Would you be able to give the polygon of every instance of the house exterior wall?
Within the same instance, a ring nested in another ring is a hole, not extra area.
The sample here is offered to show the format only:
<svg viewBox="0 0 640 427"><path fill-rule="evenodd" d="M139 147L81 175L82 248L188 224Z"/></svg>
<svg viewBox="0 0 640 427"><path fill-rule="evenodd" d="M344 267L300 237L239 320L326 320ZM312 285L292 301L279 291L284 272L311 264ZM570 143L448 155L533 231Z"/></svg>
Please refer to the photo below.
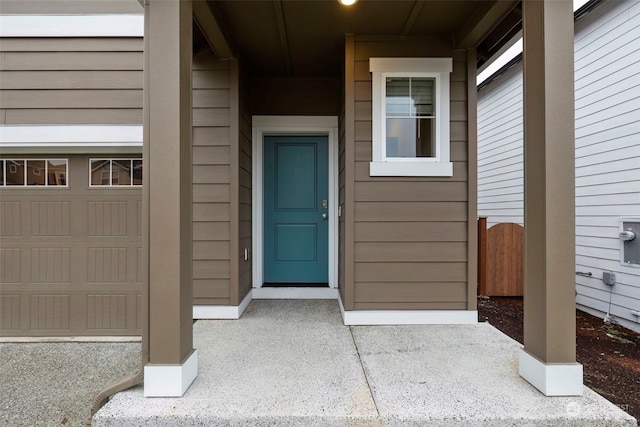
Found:
<svg viewBox="0 0 640 427"><path fill-rule="evenodd" d="M220 305L229 305L231 300L231 213L231 116L231 73L229 61L215 61L212 56L194 58L193 69L193 256L193 291L195 304Z"/></svg>
<svg viewBox="0 0 640 427"><path fill-rule="evenodd" d="M619 218L639 218L640 206L640 118L640 92L636 90L640 82L640 64L635 40L640 37L640 3L629 1L617 2L604 2L576 23L575 29L576 243L576 271L593 273L591 277L576 276L577 307L601 317L609 311L622 325L640 331L637 317L630 313L640 307L640 267L620 264ZM489 216L488 223L507 222L522 222L522 68L519 64L479 91L479 163L478 214ZM616 284L612 287L604 285L601 279L607 270L616 273Z"/></svg>
<svg viewBox="0 0 640 427"><path fill-rule="evenodd" d="M468 198L467 63L467 50L454 51L449 43L436 40L396 39L354 36L352 57L348 38L345 90L345 129L341 144L345 172L340 174L345 183L342 191L345 202L344 251L346 276L342 284L341 295L346 308L358 310L395 309L439 309L464 310L468 308L467 267L468 215L467 208ZM372 158L372 89L368 60L373 57L453 57L451 80L450 128L451 134L451 158L454 163L454 175L449 178L417 177L369 177L369 163ZM353 280L348 279L351 267ZM350 203L354 208L350 214Z"/></svg>
<svg viewBox="0 0 640 427"><path fill-rule="evenodd" d="M0 40L0 53L2 60L0 75L0 125L73 124L142 124L142 81L143 43L142 38L127 37L117 38L100 38L4 38Z"/></svg>

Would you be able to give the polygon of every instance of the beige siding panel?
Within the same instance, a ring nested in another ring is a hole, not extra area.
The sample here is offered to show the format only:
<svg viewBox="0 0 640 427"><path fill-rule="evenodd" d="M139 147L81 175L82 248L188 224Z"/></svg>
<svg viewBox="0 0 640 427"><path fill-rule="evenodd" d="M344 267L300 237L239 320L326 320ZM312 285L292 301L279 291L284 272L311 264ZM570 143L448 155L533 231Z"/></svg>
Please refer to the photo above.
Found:
<svg viewBox="0 0 640 427"><path fill-rule="evenodd" d="M21 236L21 221L20 202L8 201L0 201L0 236Z"/></svg>
<svg viewBox="0 0 640 427"><path fill-rule="evenodd" d="M225 146L230 145L229 127L193 127L193 145L196 146L204 145Z"/></svg>
<svg viewBox="0 0 640 427"><path fill-rule="evenodd" d="M467 302L418 302L416 303L406 302L400 303L355 303L354 308L356 310L467 310Z"/></svg>
<svg viewBox="0 0 640 427"><path fill-rule="evenodd" d="M32 202L31 207L32 218L31 225L31 236L68 236L70 232L70 203L67 201L55 202L50 201L46 202Z"/></svg>
<svg viewBox="0 0 640 427"><path fill-rule="evenodd" d="M200 89L193 91L193 98L192 102L194 108L228 108L230 104L229 97L229 89Z"/></svg>
<svg viewBox="0 0 640 427"><path fill-rule="evenodd" d="M358 202L355 204L356 216L359 221L398 222L412 221L416 222L427 221L467 221L466 202L416 202L412 203L392 202Z"/></svg>
<svg viewBox="0 0 640 427"><path fill-rule="evenodd" d="M9 71L16 70L34 71L39 70L143 70L143 54L140 52L7 52L3 54L3 59L0 69Z"/></svg>
<svg viewBox="0 0 640 427"><path fill-rule="evenodd" d="M197 146L193 148L193 165L228 165L230 152L229 147L221 146Z"/></svg>
<svg viewBox="0 0 640 427"><path fill-rule="evenodd" d="M18 248L0 248L0 284L11 284L9 283L17 284L21 283L22 279L21 274L21 268L22 262L21 257L22 251Z"/></svg>
<svg viewBox="0 0 640 427"><path fill-rule="evenodd" d="M142 87L142 71L2 71L0 74L0 89L138 89Z"/></svg>
<svg viewBox="0 0 640 427"><path fill-rule="evenodd" d="M467 86L466 82L450 82L450 99L453 101L467 101L468 97L467 90Z"/></svg>
<svg viewBox="0 0 640 427"><path fill-rule="evenodd" d="M20 324L21 314L20 309L20 295L0 295L0 330L20 330Z"/></svg>
<svg viewBox="0 0 640 427"><path fill-rule="evenodd" d="M120 38L0 38L0 51L5 52L44 52L49 51L53 52L68 51L88 52L99 51L117 52L120 51L130 51L143 52L143 41L142 37L122 37Z"/></svg>
<svg viewBox="0 0 640 427"><path fill-rule="evenodd" d="M355 82L354 86L355 94L355 99L358 101L372 101L372 85L370 81L366 82Z"/></svg>
<svg viewBox="0 0 640 427"><path fill-rule="evenodd" d="M229 184L229 172L230 174L229 166L203 166L195 165L193 168L193 182L196 184L206 183L215 184Z"/></svg>
<svg viewBox="0 0 640 427"><path fill-rule="evenodd" d="M2 0L2 14L68 14L72 15L79 14L119 14L142 13L143 9L139 2L135 0L121 0L117 1L109 0L31 0L27 1L21 0Z"/></svg>
<svg viewBox="0 0 640 427"><path fill-rule="evenodd" d="M10 109L6 111L5 124L13 124L17 125L22 124L142 124L142 109Z"/></svg>
<svg viewBox="0 0 640 427"><path fill-rule="evenodd" d="M467 228L465 222L360 222L355 224L355 240L358 242L466 242L467 238Z"/></svg>
<svg viewBox="0 0 640 427"><path fill-rule="evenodd" d="M30 330L54 330L59 331L70 329L70 295L31 295L30 300Z"/></svg>
<svg viewBox="0 0 640 427"><path fill-rule="evenodd" d="M124 90L114 89L107 90L2 90L0 105L5 108L14 109L28 108L33 109L43 109L47 108L60 109L124 108L131 109L142 108L142 89L128 89Z"/></svg>
<svg viewBox="0 0 640 427"><path fill-rule="evenodd" d="M468 112L467 105L466 101L453 101L453 99L450 103L450 119L453 123L453 121L462 121L466 123Z"/></svg>
<svg viewBox="0 0 640 427"><path fill-rule="evenodd" d="M229 260L230 252L230 243L227 241L193 241L193 260Z"/></svg>
<svg viewBox="0 0 640 427"><path fill-rule="evenodd" d="M193 227L193 237L194 241L214 240L227 241L230 239L229 223L225 221L215 222L194 222Z"/></svg>
<svg viewBox="0 0 640 427"><path fill-rule="evenodd" d="M87 295L87 327L89 330L102 329L109 329L114 330L116 329L125 330L127 326L127 295Z"/></svg>
<svg viewBox="0 0 640 427"><path fill-rule="evenodd" d="M229 78L229 72L226 70L215 71L209 70L206 71L194 70L192 84L194 89L229 89L230 85Z"/></svg>
<svg viewBox="0 0 640 427"><path fill-rule="evenodd" d="M359 121L355 123L355 141L372 141L372 123L369 121Z"/></svg>
<svg viewBox="0 0 640 427"><path fill-rule="evenodd" d="M204 127L208 126L213 127L222 127L230 125L229 108L194 108L192 120L193 126L200 127Z"/></svg>
<svg viewBox="0 0 640 427"><path fill-rule="evenodd" d="M439 181L437 182L356 182L355 189L355 198L356 202L360 202L364 201L369 202L416 202L439 201L467 201L467 187L466 182L445 182Z"/></svg>
<svg viewBox="0 0 640 427"><path fill-rule="evenodd" d="M227 299L227 301L218 303L228 305L230 281L227 279L193 279L193 295L195 300L194 304L203 303L200 299L207 298L216 298Z"/></svg>
<svg viewBox="0 0 640 427"><path fill-rule="evenodd" d="M467 242L373 242L361 243L356 241L355 246L355 261L360 262L466 262L467 256Z"/></svg>
<svg viewBox="0 0 640 427"><path fill-rule="evenodd" d="M127 203L120 201L107 201L103 202L95 201L90 201L88 204L88 236L127 236Z"/></svg>
<svg viewBox="0 0 640 427"><path fill-rule="evenodd" d="M355 266L357 282L380 282L385 283L408 282L462 282L466 281L466 264L461 262L419 263L404 262L398 263L387 262L385 263L366 263L358 262Z"/></svg>
<svg viewBox="0 0 640 427"><path fill-rule="evenodd" d="M423 282L425 283L357 283L355 287L356 300L363 303L415 303L420 301L429 302L465 302L467 295L467 287L465 282L435 283Z"/></svg>
<svg viewBox="0 0 640 427"><path fill-rule="evenodd" d="M355 113L355 121L365 121L372 122L372 102L368 101L362 101L360 102L356 102L354 111Z"/></svg>
<svg viewBox="0 0 640 427"><path fill-rule="evenodd" d="M89 284L100 283L127 283L127 248L88 248L88 255L87 269L88 275L87 279Z"/></svg>
<svg viewBox="0 0 640 427"><path fill-rule="evenodd" d="M468 133L467 126L466 122L450 122L450 139L452 143L452 149L455 144L453 142L467 142ZM452 160L454 159L452 156Z"/></svg>
<svg viewBox="0 0 640 427"><path fill-rule="evenodd" d="M196 203L193 207L193 221L230 221L230 208L228 203Z"/></svg>
<svg viewBox="0 0 640 427"><path fill-rule="evenodd" d="M63 283L68 284L70 281L70 248L32 248L31 253L31 281L34 283Z"/></svg>
<svg viewBox="0 0 640 427"><path fill-rule="evenodd" d="M228 184L193 184L193 202L198 203L202 202L207 203L224 203L228 202L230 189Z"/></svg>
<svg viewBox="0 0 640 427"><path fill-rule="evenodd" d="M208 260L206 261L198 260L193 262L193 279L209 279L213 278L220 279L230 279L230 265L229 261L212 261Z"/></svg>

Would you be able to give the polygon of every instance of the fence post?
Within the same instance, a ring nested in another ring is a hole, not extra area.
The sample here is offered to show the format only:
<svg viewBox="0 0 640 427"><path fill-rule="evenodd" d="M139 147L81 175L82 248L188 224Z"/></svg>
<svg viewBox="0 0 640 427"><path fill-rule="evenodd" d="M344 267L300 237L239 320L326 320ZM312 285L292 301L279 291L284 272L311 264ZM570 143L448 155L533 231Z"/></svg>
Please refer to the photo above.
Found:
<svg viewBox="0 0 640 427"><path fill-rule="evenodd" d="M487 291L487 216L478 216L478 221L478 295L486 295Z"/></svg>

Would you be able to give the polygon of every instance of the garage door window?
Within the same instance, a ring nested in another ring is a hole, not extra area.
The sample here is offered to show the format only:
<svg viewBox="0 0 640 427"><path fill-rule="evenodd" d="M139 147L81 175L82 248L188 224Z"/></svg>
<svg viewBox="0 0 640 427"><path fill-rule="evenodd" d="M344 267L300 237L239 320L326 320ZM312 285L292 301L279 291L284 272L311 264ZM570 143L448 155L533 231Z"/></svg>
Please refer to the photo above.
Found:
<svg viewBox="0 0 640 427"><path fill-rule="evenodd" d="M89 165L90 167L90 187L138 187L142 185L142 159L90 159Z"/></svg>
<svg viewBox="0 0 640 427"><path fill-rule="evenodd" d="M0 175L1 186L6 187L67 187L68 159L0 159L1 177Z"/></svg>

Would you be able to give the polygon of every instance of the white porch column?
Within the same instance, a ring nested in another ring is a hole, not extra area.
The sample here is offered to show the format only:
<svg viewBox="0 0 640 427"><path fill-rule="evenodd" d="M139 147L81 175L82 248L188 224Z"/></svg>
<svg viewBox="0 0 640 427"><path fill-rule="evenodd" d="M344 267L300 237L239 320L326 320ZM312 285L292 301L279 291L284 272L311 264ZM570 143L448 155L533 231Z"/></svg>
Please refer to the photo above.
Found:
<svg viewBox="0 0 640 427"><path fill-rule="evenodd" d="M575 264L574 73L574 47L573 12L571 0L523 0L524 53L525 219L524 349L520 353L519 374L546 395L582 395L582 366L576 363L575 298Z"/></svg>
<svg viewBox="0 0 640 427"><path fill-rule="evenodd" d="M192 25L192 1L147 0L145 5L144 128L144 220L146 234L143 238L149 288L148 297L148 335L149 363L145 366L144 395L149 397L164 396L182 396L197 375L197 355L192 342L192 218L191 99Z"/></svg>

